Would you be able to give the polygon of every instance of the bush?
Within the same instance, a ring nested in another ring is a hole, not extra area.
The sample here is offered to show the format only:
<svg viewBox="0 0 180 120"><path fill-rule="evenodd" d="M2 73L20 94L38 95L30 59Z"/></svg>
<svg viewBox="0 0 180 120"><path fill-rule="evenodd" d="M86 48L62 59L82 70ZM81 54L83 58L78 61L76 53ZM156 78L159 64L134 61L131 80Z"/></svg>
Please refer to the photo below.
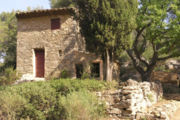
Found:
<svg viewBox="0 0 180 120"><path fill-rule="evenodd" d="M58 80L54 80L45 82L24 83L18 85L3 87L0 88L0 119L9 119L14 120L18 119L47 120L69 120L73 118L73 120L81 120L97 119L104 115L104 105L98 104L96 97L92 95L89 91L94 91L98 90L109 89L110 87L107 83L102 81L88 80L77 80L63 79Z"/></svg>
<svg viewBox="0 0 180 120"><path fill-rule="evenodd" d="M82 77L81 75L81 79L87 79L91 78L90 74L86 72L83 72Z"/></svg>
<svg viewBox="0 0 180 120"><path fill-rule="evenodd" d="M1 73L0 80L0 85L8 85L14 83L18 78L19 80L19 76L17 72L15 71L17 70L15 70L11 67L7 68L4 70L5 71Z"/></svg>
<svg viewBox="0 0 180 120"><path fill-rule="evenodd" d="M64 107L64 111L66 111L65 118L68 120L97 120L101 118L105 114L105 110L103 105L98 104L98 101L95 96L94 96L88 92L89 91L83 90L85 91L73 92L67 95L67 97L62 97L59 101L61 106L62 105Z"/></svg>
<svg viewBox="0 0 180 120"><path fill-rule="evenodd" d="M64 95L70 92L75 90L76 91L83 89L85 89L91 91L100 91L110 89L112 89L118 86L118 83L114 81L113 82L109 82L99 81L91 79L81 80L75 79L77 80L67 79L60 79L56 80L50 81L51 85L55 88L57 92L61 92Z"/></svg>
<svg viewBox="0 0 180 120"><path fill-rule="evenodd" d="M23 109L18 112L20 113L16 112L16 120L20 115L20 118L25 118L29 117L35 119L45 119L48 114L55 105L56 103L57 94L54 88L51 87L50 84L45 83L41 82L36 82L38 83L27 83L20 85L9 87L2 91L1 92L3 93L7 91L12 94L12 96L16 97L16 96L20 96L27 101L26 105L22 107ZM14 98L12 97L10 100L9 98L8 102L11 101L9 102L13 101L11 99L13 98L14 101ZM4 101L6 102L2 104L5 104L7 101ZM14 93L18 93L17 95ZM13 105L17 106L14 104L13 104ZM1 100L0 102L1 104ZM7 97L8 99L8 96ZM10 107L11 109L11 106Z"/></svg>
<svg viewBox="0 0 180 120"><path fill-rule="evenodd" d="M69 72L67 70L63 70L61 73L60 77L62 78L66 78L70 77Z"/></svg>
<svg viewBox="0 0 180 120"><path fill-rule="evenodd" d="M27 102L24 98L17 94L13 94L9 92L0 92L1 96L0 97L0 119L4 120L2 119L14 120L18 118L18 116L19 118L22 110L23 112L24 107L27 103Z"/></svg>

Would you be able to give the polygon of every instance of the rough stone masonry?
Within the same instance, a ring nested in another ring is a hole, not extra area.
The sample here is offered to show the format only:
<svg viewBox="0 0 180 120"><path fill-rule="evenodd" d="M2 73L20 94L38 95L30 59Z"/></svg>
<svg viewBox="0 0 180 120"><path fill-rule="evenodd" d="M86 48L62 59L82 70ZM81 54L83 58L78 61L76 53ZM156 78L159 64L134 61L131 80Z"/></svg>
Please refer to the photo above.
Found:
<svg viewBox="0 0 180 120"><path fill-rule="evenodd" d="M134 120L138 120L139 118L144 116L147 112L147 108L152 106L152 105L156 103L161 99L163 94L162 87L160 82L137 82L133 80L130 79L126 82L122 83L122 88L121 88L118 90L112 91L98 92L97 95L98 96L100 100L105 100L107 107L108 105L107 112L113 120L129 119Z"/></svg>

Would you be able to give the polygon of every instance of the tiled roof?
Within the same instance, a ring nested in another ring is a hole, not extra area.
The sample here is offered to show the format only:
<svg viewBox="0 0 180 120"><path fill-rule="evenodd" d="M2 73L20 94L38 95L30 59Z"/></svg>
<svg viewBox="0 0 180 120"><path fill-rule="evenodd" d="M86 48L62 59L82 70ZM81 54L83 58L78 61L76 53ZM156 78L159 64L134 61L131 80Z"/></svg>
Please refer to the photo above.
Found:
<svg viewBox="0 0 180 120"><path fill-rule="evenodd" d="M69 14L73 14L74 10L74 8L56 8L52 9L46 9L36 10L24 12L17 12L16 15L17 18L21 18L36 17L44 16L57 15L62 15Z"/></svg>

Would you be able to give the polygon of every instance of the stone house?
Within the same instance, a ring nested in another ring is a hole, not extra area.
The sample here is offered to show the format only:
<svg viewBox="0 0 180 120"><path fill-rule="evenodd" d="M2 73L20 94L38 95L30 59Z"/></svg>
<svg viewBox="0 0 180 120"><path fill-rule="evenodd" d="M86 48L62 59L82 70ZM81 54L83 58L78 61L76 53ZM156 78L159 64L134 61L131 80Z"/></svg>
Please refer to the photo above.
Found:
<svg viewBox="0 0 180 120"><path fill-rule="evenodd" d="M62 74L68 74L69 77L74 78L78 78L82 77L83 73L86 73L95 77L102 80L104 79L104 71L103 67L104 67L103 61L100 56L87 52L86 49L85 41L80 34L78 22L73 19L72 11L73 13L73 8L62 8L60 9L36 10L35 11L23 12L17 13L16 16L18 20L18 24L17 47L17 71L23 75L29 75L35 79L38 78L49 79L54 78L58 78L62 76Z"/></svg>

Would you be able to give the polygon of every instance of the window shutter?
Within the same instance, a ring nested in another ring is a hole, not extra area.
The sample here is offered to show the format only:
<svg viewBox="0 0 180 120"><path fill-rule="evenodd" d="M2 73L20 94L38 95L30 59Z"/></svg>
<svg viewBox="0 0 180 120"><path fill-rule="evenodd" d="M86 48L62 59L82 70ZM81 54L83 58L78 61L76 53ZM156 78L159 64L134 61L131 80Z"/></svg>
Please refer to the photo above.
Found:
<svg viewBox="0 0 180 120"><path fill-rule="evenodd" d="M56 19L51 19L51 30L60 29L60 18L54 18Z"/></svg>

